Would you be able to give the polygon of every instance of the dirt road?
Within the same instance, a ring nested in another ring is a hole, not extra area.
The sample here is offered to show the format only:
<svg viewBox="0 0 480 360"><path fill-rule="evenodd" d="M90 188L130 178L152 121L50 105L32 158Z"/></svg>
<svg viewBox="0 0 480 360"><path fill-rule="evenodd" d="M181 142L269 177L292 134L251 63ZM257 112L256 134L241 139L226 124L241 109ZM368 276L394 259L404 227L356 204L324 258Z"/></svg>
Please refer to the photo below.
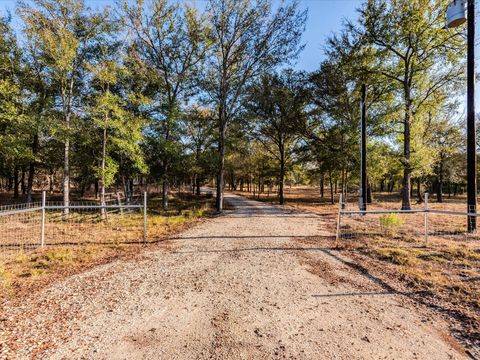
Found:
<svg viewBox="0 0 480 360"><path fill-rule="evenodd" d="M306 245L301 240L330 236L320 218L315 215L296 213L227 194L227 201L236 208L224 215L201 224L173 239L171 251L154 251L137 261L119 261L98 267L50 286L21 307L9 310L8 321L17 323L15 349L3 349L6 357L29 358L33 355L56 359L280 359L449 359L463 357L447 334L446 325L425 309L416 308L400 295L386 290L373 279L346 266L334 251L313 245ZM11 339L12 333L5 335Z"/></svg>

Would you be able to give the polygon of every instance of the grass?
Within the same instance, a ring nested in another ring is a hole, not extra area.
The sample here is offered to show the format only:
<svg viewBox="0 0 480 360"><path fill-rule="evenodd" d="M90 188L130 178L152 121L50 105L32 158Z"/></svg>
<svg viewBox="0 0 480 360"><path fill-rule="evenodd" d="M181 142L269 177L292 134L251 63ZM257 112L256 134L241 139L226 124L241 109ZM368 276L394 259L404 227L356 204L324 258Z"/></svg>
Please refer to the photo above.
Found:
<svg viewBox="0 0 480 360"><path fill-rule="evenodd" d="M417 300L433 307L450 316L451 321L459 321L460 326L454 325L460 337L467 338L480 346L480 334L478 330L480 323L480 237L476 234L466 236L466 217L430 213L427 217L429 234L428 245L425 241L424 234L425 213L383 216L378 214L346 216L342 217L342 236L338 250L346 255L375 276L405 293L410 294ZM336 215L338 211L338 193L335 198L335 204L329 203L329 189L325 190L325 198L321 199L318 188L308 187L287 187L285 191L286 205L318 214L323 227L333 235L336 231ZM388 193L377 194L368 209L401 209L401 199L398 194ZM445 203L437 203L434 196L428 208L464 212L466 208L466 198L459 196L450 198L445 196ZM358 196L352 193L348 197L347 209L358 210ZM275 194L261 194L259 199L257 195L254 199L278 204ZM320 243L328 247L333 246L334 235L330 240L323 239L315 240L317 247ZM413 209L423 209L425 204L417 204L412 197ZM253 194L237 192L238 194L253 198Z"/></svg>
<svg viewBox="0 0 480 360"><path fill-rule="evenodd" d="M42 249L9 255L4 262L0 261L0 291L0 300L3 295L10 296L19 295L27 289L41 287L54 279L84 270L96 264L107 262L117 258L136 256L143 248L140 241L143 237L143 219L141 214L135 214L124 216L114 214L109 216L107 223L101 222L83 224L78 220L78 226L70 226L60 223L47 223L46 233L58 243L78 245L49 245ZM160 247L169 246L165 239L213 213L213 199L209 197L175 193L172 197L167 211L161 208L161 198L153 195L149 200L147 238L150 243L158 243Z"/></svg>
<svg viewBox="0 0 480 360"><path fill-rule="evenodd" d="M387 261L389 261L394 264L401 265L412 265L416 257L409 252L403 249L393 248L381 248L379 249L374 249L373 252L378 258Z"/></svg>
<svg viewBox="0 0 480 360"><path fill-rule="evenodd" d="M138 246L130 245L111 245L103 246L86 244L86 245L71 247L55 247L44 249L39 249L30 253L21 254L12 260L1 265L0 285L5 291L0 294L0 299L4 296L16 296L24 292L28 293L33 289L44 286L51 281L75 273L83 271L94 265L118 258L138 253Z"/></svg>
<svg viewBox="0 0 480 360"><path fill-rule="evenodd" d="M348 240L341 241L339 251L367 270L372 275L418 302L425 304L445 315L452 326L452 331L455 336L466 340L470 343L480 346L480 339L478 330L480 325L480 242L458 242L438 239L432 240L428 246L424 246L423 241L378 236L374 239L366 237L352 241Z"/></svg>

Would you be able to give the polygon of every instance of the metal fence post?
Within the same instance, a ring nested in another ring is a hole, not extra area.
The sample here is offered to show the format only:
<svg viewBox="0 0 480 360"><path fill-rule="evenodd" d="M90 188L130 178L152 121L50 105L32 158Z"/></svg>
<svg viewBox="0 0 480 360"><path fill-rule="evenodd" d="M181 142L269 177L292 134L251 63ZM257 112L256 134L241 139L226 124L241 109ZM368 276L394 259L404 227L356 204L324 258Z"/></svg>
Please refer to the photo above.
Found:
<svg viewBox="0 0 480 360"><path fill-rule="evenodd" d="M45 240L45 230L46 210L46 191L42 191L42 214L41 233L41 248L44 248Z"/></svg>
<svg viewBox="0 0 480 360"><path fill-rule="evenodd" d="M343 205L343 194L340 194L339 201L338 213L337 218L337 224L336 239L335 246L338 247L340 232L341 213Z"/></svg>
<svg viewBox="0 0 480 360"><path fill-rule="evenodd" d="M424 227L425 245L427 248L428 244L428 225L429 199L429 193L425 193L424 199L425 197L424 205L425 203L424 216Z"/></svg>
<svg viewBox="0 0 480 360"><path fill-rule="evenodd" d="M146 244L147 240L147 193L145 190L144 195L143 210L144 210L143 214L144 228L144 244Z"/></svg>

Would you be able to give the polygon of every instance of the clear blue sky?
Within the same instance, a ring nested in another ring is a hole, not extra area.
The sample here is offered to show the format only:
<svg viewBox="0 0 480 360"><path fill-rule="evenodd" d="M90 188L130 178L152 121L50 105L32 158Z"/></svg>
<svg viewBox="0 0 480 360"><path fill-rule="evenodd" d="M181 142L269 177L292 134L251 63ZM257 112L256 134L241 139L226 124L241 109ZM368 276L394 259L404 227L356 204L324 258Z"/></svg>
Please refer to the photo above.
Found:
<svg viewBox="0 0 480 360"><path fill-rule="evenodd" d="M320 62L323 58L323 47L327 38L333 33L338 31L342 28L342 24L345 19L356 20L357 16L356 9L360 6L363 1L359 0L301 0L301 7L309 9L308 14L308 18L305 32L303 35L303 41L306 45L305 49L300 56L297 66L297 68L311 71L318 68Z"/></svg>
<svg viewBox="0 0 480 360"><path fill-rule="evenodd" d="M323 57L323 46L326 38L333 33L340 29L344 19L356 19L357 15L355 10L362 2L362 0L300 0L300 7L309 9L308 19L305 32L303 36L303 41L306 45L305 49L298 60L296 68L307 70L313 70L317 68ZM0 0L0 12L9 11L14 15L15 11L15 0ZM104 6L114 4L114 0L86 0L86 3L93 8L100 8ZM179 0L184 1L196 2L201 9L206 0ZM14 18L14 24L18 22Z"/></svg>

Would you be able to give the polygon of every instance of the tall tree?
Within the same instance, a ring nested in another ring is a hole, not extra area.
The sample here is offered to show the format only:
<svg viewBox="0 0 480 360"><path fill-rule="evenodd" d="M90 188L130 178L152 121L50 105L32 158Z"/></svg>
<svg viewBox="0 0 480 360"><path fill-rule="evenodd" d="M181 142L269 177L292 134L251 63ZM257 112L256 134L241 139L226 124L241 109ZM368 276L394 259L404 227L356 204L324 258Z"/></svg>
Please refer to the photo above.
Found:
<svg viewBox="0 0 480 360"><path fill-rule="evenodd" d="M296 141L301 133L307 114L306 108L309 101L309 92L305 85L307 81L305 74L297 73L292 70L284 70L281 74L263 75L260 80L251 87L247 102L247 108L252 114L252 129L258 140L265 145L265 150L270 152L272 143L275 150L272 154L279 163L278 179L279 187L279 204L284 205L284 184L287 164L291 159Z"/></svg>
<svg viewBox="0 0 480 360"><path fill-rule="evenodd" d="M444 29L445 25L444 10L448 4L449 0L399 0L395 1L369 0L360 8L360 17L358 25L349 24L348 28L354 35L358 35L365 46L364 51L372 57L367 71L382 75L385 79L395 85L394 91L399 102L403 107L403 172L402 209L411 209L410 195L412 167L411 150L412 124L417 114L424 108L432 105L432 102L440 100L439 94L447 94L447 88L460 79L463 70L461 60L464 56L465 44L459 33L452 33Z"/></svg>
<svg viewBox="0 0 480 360"><path fill-rule="evenodd" d="M33 47L38 49L39 60L46 69L47 75L55 89L57 89L55 102L62 119L57 131L61 136L64 147L63 179L62 184L64 205L68 207L70 198L70 155L73 119L75 115L75 107L79 105L85 81L85 66L91 55L92 45L99 37L103 36L108 12L97 14L93 13L87 8L82 0L34 0L34 7L27 3L19 3L19 12L25 24L25 32ZM64 211L68 213L68 208Z"/></svg>
<svg viewBox="0 0 480 360"><path fill-rule="evenodd" d="M187 146L192 153L193 157L192 171L193 175L192 184L192 190L196 195L200 195L200 187L206 176L209 175L208 162L210 158L209 151L213 143L214 129L213 114L210 109L197 106L193 106L185 113L185 135L188 141Z"/></svg>
<svg viewBox="0 0 480 360"><path fill-rule="evenodd" d="M168 207L169 170L176 155L179 125L182 99L191 92L192 88L195 84L196 75L201 69L201 64L210 45L209 32L203 16L199 15L195 8L189 5L172 2L165 0L153 0L147 4L142 1L132 5L126 2L123 7L125 24L133 35L133 42L132 47L149 75L148 95L154 100L151 110L152 116L157 120L153 122L152 130L156 135L159 145L154 147L159 150L161 160L163 204L164 209Z"/></svg>
<svg viewBox="0 0 480 360"><path fill-rule="evenodd" d="M139 163L139 169L143 168L143 159L139 146L142 128L142 119L134 116L126 110L125 104L117 85L121 81L122 73L126 70L114 60L118 53L118 47L105 45L99 48L99 59L90 66L93 77L93 86L94 94L90 111L94 130L99 130L101 147L100 156L100 165L96 167L96 173L99 179L100 200L104 205L106 187L110 186L114 181L119 165L115 159L114 154L122 153L128 157L137 159Z"/></svg>
<svg viewBox="0 0 480 360"><path fill-rule="evenodd" d="M18 197L19 174L20 168L25 166L32 158L29 146L30 129L28 116L25 113L25 103L22 92L21 75L21 54L16 39L10 26L8 18L0 18L0 159L3 168L13 170L13 179L14 197Z"/></svg>
<svg viewBox="0 0 480 360"><path fill-rule="evenodd" d="M219 158L217 180L216 208L219 212L223 210L223 201L225 158L225 150L228 125L238 113L245 89L252 80L256 78L262 73L289 59L294 59L301 49L300 38L305 26L306 16L306 11L299 11L297 1L286 4L282 4L273 12L271 0L209 0L208 9L210 16L211 27L216 40L209 60L209 70L204 82L205 88L216 107L218 126L218 146Z"/></svg>

